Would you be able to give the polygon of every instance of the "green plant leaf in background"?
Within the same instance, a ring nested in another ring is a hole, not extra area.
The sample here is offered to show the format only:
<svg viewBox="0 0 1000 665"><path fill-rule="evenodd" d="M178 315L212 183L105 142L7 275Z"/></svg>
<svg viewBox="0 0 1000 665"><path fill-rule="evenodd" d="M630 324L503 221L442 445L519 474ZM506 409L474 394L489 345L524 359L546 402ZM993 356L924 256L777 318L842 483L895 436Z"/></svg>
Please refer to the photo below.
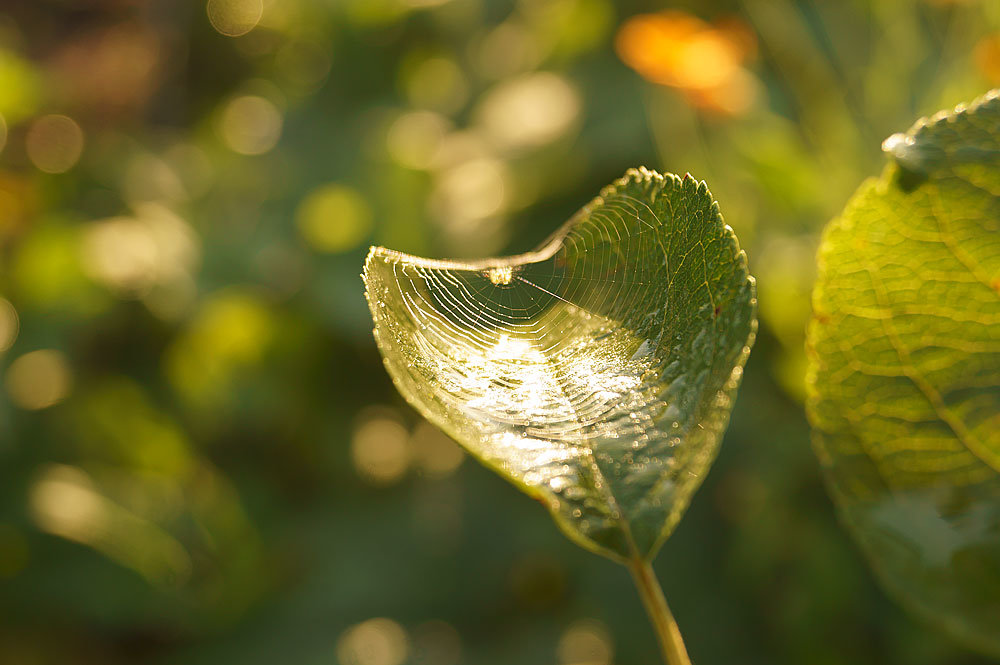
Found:
<svg viewBox="0 0 1000 665"><path fill-rule="evenodd" d="M813 296L814 314L810 327L809 413L815 431L814 444L843 517L887 587L926 617L980 649L1000 655L1000 296L1000 99L994 91L973 104L917 123L908 133L891 136L883 146L893 159L881 177L864 183L840 218L828 225L819 253L819 275Z"/></svg>
<svg viewBox="0 0 1000 665"><path fill-rule="evenodd" d="M520 256L467 263L426 260L375 247L366 261L364 277L376 335L388 371L407 400L483 462L546 504L567 535L588 549L620 561L649 560L680 517L715 456L755 330L753 282L733 232L725 224L704 182L635 169L603 191L537 251Z"/></svg>

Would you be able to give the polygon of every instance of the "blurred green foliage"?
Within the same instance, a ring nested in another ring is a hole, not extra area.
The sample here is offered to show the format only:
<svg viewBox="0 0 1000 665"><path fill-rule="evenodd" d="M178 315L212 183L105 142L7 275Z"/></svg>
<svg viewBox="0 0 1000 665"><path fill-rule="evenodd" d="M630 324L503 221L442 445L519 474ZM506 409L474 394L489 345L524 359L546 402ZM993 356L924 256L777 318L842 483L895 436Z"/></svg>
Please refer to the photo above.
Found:
<svg viewBox="0 0 1000 665"><path fill-rule="evenodd" d="M865 176L880 170L880 141L919 116L973 97L1000 81L1000 5L989 0L714 0L671 3L668 15L660 3L604 0L214 0L181 4L163 0L12 1L0 13L0 663L329 663L351 665L651 662L656 647L625 571L566 542L540 507L461 455L401 402L377 358L358 273L369 242L428 256L478 256L529 249L626 168L640 164L706 179L747 251L759 285L761 330L718 462L657 563L668 596L696 663L958 664L982 661L907 617L884 597L836 519L823 488L802 413L803 337L818 232Z"/></svg>

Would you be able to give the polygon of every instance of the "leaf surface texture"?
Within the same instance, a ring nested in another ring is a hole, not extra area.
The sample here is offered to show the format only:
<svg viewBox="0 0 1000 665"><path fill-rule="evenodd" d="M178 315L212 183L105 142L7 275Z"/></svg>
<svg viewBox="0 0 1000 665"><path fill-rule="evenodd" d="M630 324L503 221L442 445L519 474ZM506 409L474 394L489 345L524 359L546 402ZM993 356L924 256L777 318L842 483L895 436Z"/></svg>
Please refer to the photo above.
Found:
<svg viewBox="0 0 1000 665"><path fill-rule="evenodd" d="M809 334L811 355L809 412L815 431L814 443L843 516L889 588L927 616L981 648L1000 654L1000 296L1000 100L994 92L975 103L919 122L911 131L888 138L883 147L893 160L881 178L864 183L839 219L828 226L819 253L820 267Z"/></svg>

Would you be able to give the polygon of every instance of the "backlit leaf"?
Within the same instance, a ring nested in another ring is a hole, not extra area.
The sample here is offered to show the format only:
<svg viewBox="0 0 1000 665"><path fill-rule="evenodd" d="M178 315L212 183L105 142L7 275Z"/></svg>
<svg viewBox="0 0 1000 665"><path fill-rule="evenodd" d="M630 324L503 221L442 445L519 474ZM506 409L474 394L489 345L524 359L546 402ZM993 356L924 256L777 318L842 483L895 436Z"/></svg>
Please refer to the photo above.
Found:
<svg viewBox="0 0 1000 665"><path fill-rule="evenodd" d="M373 247L366 263L364 277L379 347L397 388L418 410L490 467L542 501L566 534L585 547L617 560L650 558L676 524L714 459L756 328L753 281L732 230L725 225L704 182L636 169L603 191L535 252L513 257L472 262L434 261Z"/></svg>
<svg viewBox="0 0 1000 665"><path fill-rule="evenodd" d="M809 333L811 356L809 413L815 429L814 441L842 515L889 589L935 622L982 649L1000 654L1000 297L1000 99L994 92L972 105L919 122L909 133L891 136L883 147L894 159L881 177L863 184L840 218L828 226L820 251L820 272L814 294L814 316Z"/></svg>

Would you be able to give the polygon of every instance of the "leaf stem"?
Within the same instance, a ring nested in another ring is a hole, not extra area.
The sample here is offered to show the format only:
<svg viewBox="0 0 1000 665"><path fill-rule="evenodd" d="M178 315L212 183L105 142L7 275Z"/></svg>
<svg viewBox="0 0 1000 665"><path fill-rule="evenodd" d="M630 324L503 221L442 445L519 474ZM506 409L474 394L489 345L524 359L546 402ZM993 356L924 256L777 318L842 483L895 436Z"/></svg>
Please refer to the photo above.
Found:
<svg viewBox="0 0 1000 665"><path fill-rule="evenodd" d="M649 562L637 558L629 561L628 566L658 638L664 660L667 665L691 665L680 631L663 595L662 589Z"/></svg>

